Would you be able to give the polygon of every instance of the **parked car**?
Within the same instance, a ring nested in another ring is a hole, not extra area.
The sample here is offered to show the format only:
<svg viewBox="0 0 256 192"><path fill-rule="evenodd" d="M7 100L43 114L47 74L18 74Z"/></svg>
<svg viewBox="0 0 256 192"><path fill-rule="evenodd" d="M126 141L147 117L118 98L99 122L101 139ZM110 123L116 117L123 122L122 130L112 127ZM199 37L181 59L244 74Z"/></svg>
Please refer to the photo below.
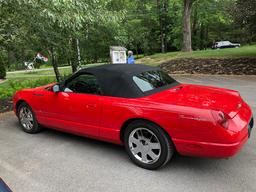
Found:
<svg viewBox="0 0 256 192"><path fill-rule="evenodd" d="M0 192L13 192L11 190L4 181L0 178Z"/></svg>
<svg viewBox="0 0 256 192"><path fill-rule="evenodd" d="M242 45L236 43L232 43L229 41L219 41L221 42L216 42L212 47L213 49L217 49L230 48L238 48Z"/></svg>
<svg viewBox="0 0 256 192"><path fill-rule="evenodd" d="M76 73L65 81L36 88L18 91L14 96L13 100L14 110L24 131L28 133L38 133L44 126L75 134L118 144L124 145L131 160L139 166L148 169L156 169L166 164L172 157L175 151L183 155L219 158L225 158L235 155L239 151L249 138L253 124L252 110L237 91L221 88L180 83L158 68L142 65L109 64L96 67L83 69Z"/></svg>

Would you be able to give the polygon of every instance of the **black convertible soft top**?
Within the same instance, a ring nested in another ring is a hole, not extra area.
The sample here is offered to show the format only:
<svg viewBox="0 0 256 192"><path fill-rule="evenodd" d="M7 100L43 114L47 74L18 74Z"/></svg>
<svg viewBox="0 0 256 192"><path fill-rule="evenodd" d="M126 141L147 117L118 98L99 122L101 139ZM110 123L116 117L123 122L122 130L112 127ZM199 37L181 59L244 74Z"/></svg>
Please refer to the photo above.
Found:
<svg viewBox="0 0 256 192"><path fill-rule="evenodd" d="M146 93L141 91L138 86L134 83L133 78L133 76L135 76L148 71L157 71L161 69L157 67L146 66L148 65L135 64L131 65L127 64L106 64L99 66L95 67L91 67L82 69L75 74L69 79L73 79L76 76L85 73L95 75L97 79L101 89L103 95L108 96L128 98L135 98L142 97L148 95L153 93ZM156 91L154 92L158 92L160 90Z"/></svg>
<svg viewBox="0 0 256 192"><path fill-rule="evenodd" d="M133 81L133 76L137 75L143 72L159 70L159 68L143 65L115 64L107 64L105 65L83 69L79 72L82 73L90 73L94 75L95 75L99 82L102 91L104 95L109 96L121 97L130 98L135 98L144 96L143 92L141 91Z"/></svg>

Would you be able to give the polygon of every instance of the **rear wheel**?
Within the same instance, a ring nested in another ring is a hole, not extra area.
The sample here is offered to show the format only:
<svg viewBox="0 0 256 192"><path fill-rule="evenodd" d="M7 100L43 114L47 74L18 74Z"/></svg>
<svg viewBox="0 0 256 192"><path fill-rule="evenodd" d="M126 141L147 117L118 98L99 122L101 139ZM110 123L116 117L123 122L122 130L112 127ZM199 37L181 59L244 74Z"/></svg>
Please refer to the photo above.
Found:
<svg viewBox="0 0 256 192"><path fill-rule="evenodd" d="M34 113L32 109L27 103L24 102L20 104L18 108L18 116L20 124L23 130L24 131L28 133L37 133L42 130L41 129L38 124L37 120Z"/></svg>
<svg viewBox="0 0 256 192"><path fill-rule="evenodd" d="M174 147L172 143L164 131L158 126L150 122L141 120L137 120L128 125L125 131L124 138L124 142L126 150L130 158L134 163L143 168L153 170L161 167L165 165L170 160L173 155Z"/></svg>

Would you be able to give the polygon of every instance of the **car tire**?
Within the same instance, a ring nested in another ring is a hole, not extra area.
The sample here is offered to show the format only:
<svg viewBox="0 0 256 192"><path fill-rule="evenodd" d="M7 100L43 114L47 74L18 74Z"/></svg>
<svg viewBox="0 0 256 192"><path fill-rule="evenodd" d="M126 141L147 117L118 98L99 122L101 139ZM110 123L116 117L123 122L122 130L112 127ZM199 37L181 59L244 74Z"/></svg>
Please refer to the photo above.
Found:
<svg viewBox="0 0 256 192"><path fill-rule="evenodd" d="M125 148L130 158L134 163L140 167L151 170L154 170L164 166L169 162L174 153L175 148L171 140L165 132L157 125L151 122L146 121L142 120L136 120L129 124L126 129L124 135L124 142Z"/></svg>
<svg viewBox="0 0 256 192"><path fill-rule="evenodd" d="M20 104L17 111L19 122L23 131L27 133L33 134L37 133L41 131L41 127L39 125L35 115L32 109L27 103L24 102Z"/></svg>

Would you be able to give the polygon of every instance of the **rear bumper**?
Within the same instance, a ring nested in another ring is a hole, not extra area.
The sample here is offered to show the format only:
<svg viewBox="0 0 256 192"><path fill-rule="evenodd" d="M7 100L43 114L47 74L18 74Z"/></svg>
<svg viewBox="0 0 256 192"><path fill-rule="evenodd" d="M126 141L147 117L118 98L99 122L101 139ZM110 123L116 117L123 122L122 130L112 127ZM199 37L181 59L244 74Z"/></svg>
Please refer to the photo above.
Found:
<svg viewBox="0 0 256 192"><path fill-rule="evenodd" d="M191 141L187 140L175 139L174 140L175 145L178 152L183 155L194 156L206 157L217 158L225 158L233 156L237 153L239 152L243 145L247 142L248 138L248 134L240 141L235 143L229 144L212 143L206 142Z"/></svg>
<svg viewBox="0 0 256 192"><path fill-rule="evenodd" d="M230 134L230 138L236 142L226 143L217 143L209 142L195 141L180 139L173 139L173 141L175 145L178 152L183 155L194 156L206 157L219 158L227 158L233 156L238 153L243 146L247 141L250 136L253 127L254 121L252 116L250 119L248 119L244 126L243 125L234 135L234 131L231 137L231 135ZM239 128L235 127L232 127L234 130ZM239 119L239 115L235 117ZM234 123L233 126L235 126Z"/></svg>

